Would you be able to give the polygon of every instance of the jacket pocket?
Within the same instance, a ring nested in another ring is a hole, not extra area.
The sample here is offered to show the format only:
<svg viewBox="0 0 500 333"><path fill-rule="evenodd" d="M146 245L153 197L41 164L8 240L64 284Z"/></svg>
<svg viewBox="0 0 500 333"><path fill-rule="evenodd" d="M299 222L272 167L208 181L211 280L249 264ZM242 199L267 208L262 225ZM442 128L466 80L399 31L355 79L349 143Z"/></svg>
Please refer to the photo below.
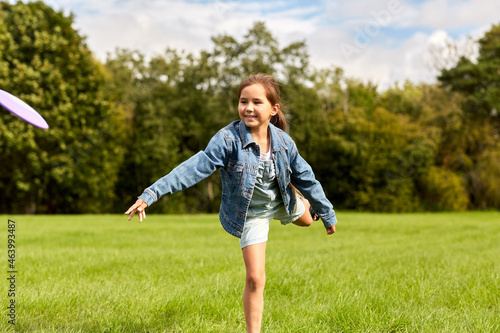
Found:
<svg viewBox="0 0 500 333"><path fill-rule="evenodd" d="M244 168L244 164L240 162L231 160L228 162L228 166L227 168L231 184L235 185L239 185L241 182L243 172Z"/></svg>

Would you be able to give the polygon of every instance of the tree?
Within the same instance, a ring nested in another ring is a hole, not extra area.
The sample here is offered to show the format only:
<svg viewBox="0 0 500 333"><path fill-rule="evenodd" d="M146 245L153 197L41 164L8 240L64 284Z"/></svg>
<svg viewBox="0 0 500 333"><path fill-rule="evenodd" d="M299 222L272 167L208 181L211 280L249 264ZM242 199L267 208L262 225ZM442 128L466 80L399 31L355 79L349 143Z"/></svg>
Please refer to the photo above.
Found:
<svg viewBox="0 0 500 333"><path fill-rule="evenodd" d="M464 104L464 110L469 116L495 122L500 126L500 72L498 69L500 66L500 24L493 26L479 41L479 56L476 63L466 57L461 57L457 65L449 69L443 69L439 78L441 83L452 90L463 93L466 97Z"/></svg>
<svg viewBox="0 0 500 333"><path fill-rule="evenodd" d="M110 207L114 196L113 187L117 177L117 171L122 159L123 150L119 144L123 136L123 114L111 108L105 94L105 75L102 65L94 59L84 40L73 27L73 17L53 10L42 2L18 3L14 5L1 1L0 6L0 87L16 95L39 111L48 122L50 129L45 131L36 128L5 112L0 113L0 149L4 162L0 167L0 206L1 211L20 212L70 213L107 211Z"/></svg>
<svg viewBox="0 0 500 333"><path fill-rule="evenodd" d="M464 138L461 148L468 163L463 170L466 181L472 207L482 209L493 206L498 208L498 199L490 197L500 191L497 173L493 171L499 169L500 165L496 164L498 160L487 156L496 156L498 152L498 142L500 138L500 53L500 24L493 26L479 41L479 56L476 62L466 58L462 57L455 67L448 69L444 69L439 77L440 82L446 89L460 93L463 97L463 119L461 131ZM485 172L485 169L492 170L492 172Z"/></svg>
<svg viewBox="0 0 500 333"><path fill-rule="evenodd" d="M224 117L214 93L212 68L207 65L208 58L205 52L196 57L190 54L168 49L162 54L158 55L147 61L142 53L135 51L117 50L115 55L108 57L106 67L112 78L108 88L117 106L125 108L129 114L130 134L124 142L124 146L130 158L125 161L121 169L116 191L124 194L120 204L131 201L150 184L167 173L180 163L206 147L210 138L229 121ZM202 210L213 212L219 207L216 201L217 190L214 186L218 182L218 175L214 175L204 182L182 192L168 197L168 205L163 202L152 207L151 212L196 212Z"/></svg>

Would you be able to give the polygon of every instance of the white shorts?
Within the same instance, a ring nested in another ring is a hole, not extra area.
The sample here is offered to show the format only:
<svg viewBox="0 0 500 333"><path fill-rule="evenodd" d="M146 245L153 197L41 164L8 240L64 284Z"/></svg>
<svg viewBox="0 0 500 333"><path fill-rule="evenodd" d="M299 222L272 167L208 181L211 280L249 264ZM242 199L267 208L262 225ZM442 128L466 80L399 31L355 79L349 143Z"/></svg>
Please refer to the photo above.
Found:
<svg viewBox="0 0 500 333"><path fill-rule="evenodd" d="M305 207L301 199L297 198L295 207L293 212L290 216L286 211L286 210L283 204L277 206L273 209L261 212L261 213L254 216L248 216L244 224L242 234L240 240L240 245L242 249L247 246L265 242L268 240L269 224L271 219L281 220L281 224L285 225L293 222L300 218L305 212Z"/></svg>

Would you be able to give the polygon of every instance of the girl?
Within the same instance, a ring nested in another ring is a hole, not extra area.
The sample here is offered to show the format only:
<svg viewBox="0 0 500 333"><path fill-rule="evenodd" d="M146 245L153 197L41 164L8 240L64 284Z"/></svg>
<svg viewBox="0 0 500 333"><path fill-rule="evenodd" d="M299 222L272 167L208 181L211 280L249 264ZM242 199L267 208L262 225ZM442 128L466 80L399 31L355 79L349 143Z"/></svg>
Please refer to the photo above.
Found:
<svg viewBox="0 0 500 333"><path fill-rule="evenodd" d="M163 195L183 190L206 178L220 168L222 184L222 199L219 216L223 228L229 233L239 238L246 270L246 281L243 296L245 319L248 332L260 332L263 308L263 294L265 282L265 252L270 219L278 219L283 224L293 223L300 226L310 226L316 214L322 219L328 235L335 233L336 216L332 204L328 201L320 184L315 178L312 169L298 153L295 143L286 133L286 120L280 108L280 93L278 84L271 75L257 74L249 77L241 82L238 93L238 111L240 119L220 130L210 141L206 149L196 154L146 189L136 202L124 214L130 214L129 221L138 212L140 222L146 218L145 208L155 202Z"/></svg>

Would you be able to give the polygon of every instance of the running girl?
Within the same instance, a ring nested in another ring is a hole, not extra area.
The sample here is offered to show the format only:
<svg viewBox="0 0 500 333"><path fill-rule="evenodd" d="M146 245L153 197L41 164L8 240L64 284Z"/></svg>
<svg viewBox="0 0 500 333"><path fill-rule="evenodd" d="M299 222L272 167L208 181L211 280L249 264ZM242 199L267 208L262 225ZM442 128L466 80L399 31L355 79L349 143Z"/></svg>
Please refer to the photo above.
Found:
<svg viewBox="0 0 500 333"><path fill-rule="evenodd" d="M271 75L257 74L248 77L241 82L238 92L238 111L240 120L233 122L219 131L210 141L205 150L196 154L146 189L136 202L124 214L130 214L129 221L137 213L141 222L146 218L145 209L164 195L184 190L209 176L218 169L221 173L222 187L222 198L219 216L223 228L230 234L239 238L246 270L246 281L243 296L243 300L247 332L260 332L263 308L263 294L265 283L265 253L270 219L278 219L283 224L293 223L300 226L310 226L317 216L322 219L328 235L335 233L336 216L332 205L326 197L320 184L315 178L311 167L299 154L293 140L286 133L286 120L280 108L280 93L278 84Z"/></svg>

